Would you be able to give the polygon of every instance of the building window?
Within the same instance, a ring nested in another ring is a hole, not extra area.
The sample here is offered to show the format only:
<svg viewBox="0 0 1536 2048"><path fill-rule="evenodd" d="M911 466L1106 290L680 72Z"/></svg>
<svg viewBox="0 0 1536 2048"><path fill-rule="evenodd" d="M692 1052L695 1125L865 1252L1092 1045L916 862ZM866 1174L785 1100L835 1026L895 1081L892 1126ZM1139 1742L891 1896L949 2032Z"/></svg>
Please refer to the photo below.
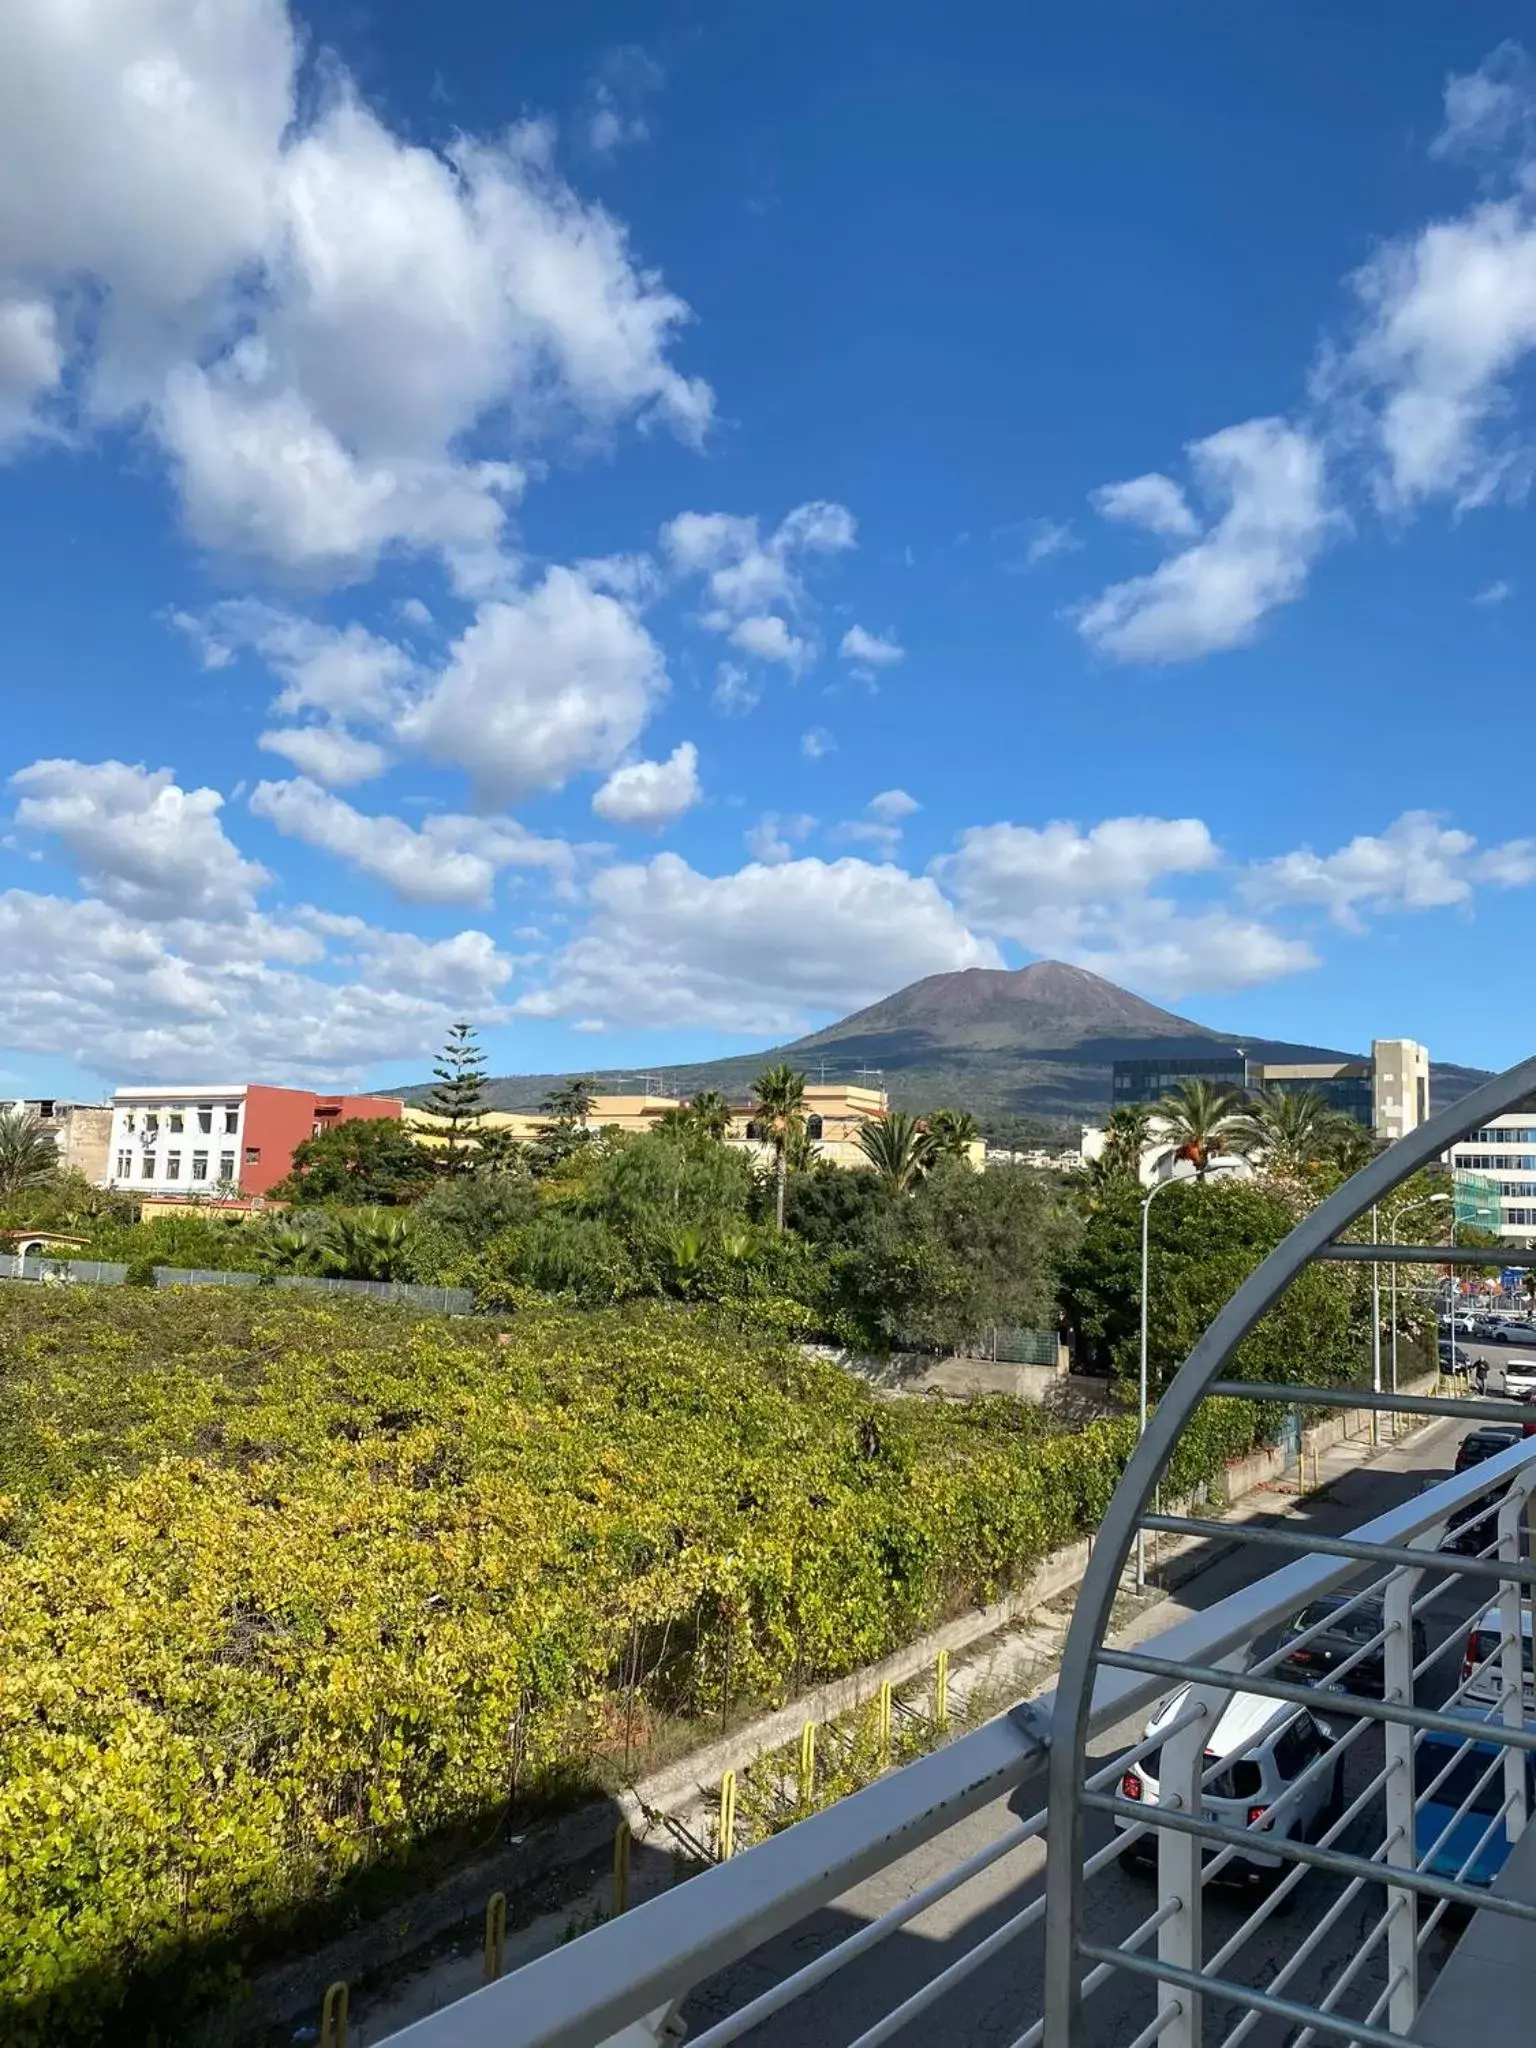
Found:
<svg viewBox="0 0 1536 2048"><path fill-rule="evenodd" d="M182 1111L170 1111L168 1119L168 1126L171 1133L179 1134L183 1131L184 1123L184 1117Z"/></svg>
<svg viewBox="0 0 1536 2048"><path fill-rule="evenodd" d="M813 1113L806 1118L806 1136L809 1141L820 1141L823 1136L823 1117L818 1113Z"/></svg>
<svg viewBox="0 0 1536 2048"><path fill-rule="evenodd" d="M124 1116L124 1132L131 1134L135 1128L135 1113L129 1109Z"/></svg>
<svg viewBox="0 0 1536 2048"><path fill-rule="evenodd" d="M212 1129L212 1105L199 1105L197 1110L198 1130L203 1133L210 1133Z"/></svg>
<svg viewBox="0 0 1536 2048"><path fill-rule="evenodd" d="M180 1180L181 1156L179 1152L172 1152L167 1155L165 1166L165 1179L170 1180Z"/></svg>
<svg viewBox="0 0 1536 2048"><path fill-rule="evenodd" d="M261 1157L260 1148L247 1146L244 1150L244 1163L248 1166L259 1165Z"/></svg>
<svg viewBox="0 0 1536 2048"><path fill-rule="evenodd" d="M191 1165L191 1180L201 1182L207 1180L209 1156L206 1151L196 1151L192 1154Z"/></svg>
<svg viewBox="0 0 1536 2048"><path fill-rule="evenodd" d="M144 1133L147 1138L153 1138L158 1134L159 1122L158 1112L146 1112L144 1120Z"/></svg>
<svg viewBox="0 0 1536 2048"><path fill-rule="evenodd" d="M117 1159L117 1177L124 1179L132 1178L133 1154L131 1149L123 1149L118 1152Z"/></svg>
<svg viewBox="0 0 1536 2048"><path fill-rule="evenodd" d="M219 1180L223 1183L233 1183L235 1178L235 1156L233 1152L225 1152L220 1155Z"/></svg>
<svg viewBox="0 0 1536 2048"><path fill-rule="evenodd" d="M238 1128L238 1119L239 1115L238 1106L226 1105L224 1112L224 1134L229 1135L235 1134Z"/></svg>
<svg viewBox="0 0 1536 2048"><path fill-rule="evenodd" d="M155 1176L155 1162L153 1154L147 1151L142 1155L141 1170L141 1178L145 1180L152 1180Z"/></svg>

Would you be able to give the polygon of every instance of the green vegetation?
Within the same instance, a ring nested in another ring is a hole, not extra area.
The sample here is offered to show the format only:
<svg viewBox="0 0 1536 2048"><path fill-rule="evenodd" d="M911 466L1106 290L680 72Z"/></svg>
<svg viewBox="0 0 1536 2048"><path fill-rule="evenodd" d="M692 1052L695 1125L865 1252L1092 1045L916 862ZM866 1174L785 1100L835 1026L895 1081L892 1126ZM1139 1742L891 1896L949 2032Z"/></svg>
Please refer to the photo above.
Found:
<svg viewBox="0 0 1536 2048"><path fill-rule="evenodd" d="M57 1152L54 1140L35 1115L19 1107L0 1108L0 1202L47 1183L57 1171Z"/></svg>
<svg viewBox="0 0 1536 2048"><path fill-rule="evenodd" d="M624 1725L636 1751L660 1721L718 1722L885 1653L940 1617L996 1595L1101 1509L1130 1441L1118 1422L1063 1439L1006 1401L956 1413L878 1402L849 1376L706 1316L657 1307L590 1315L529 1303L506 1329L258 1292L1 1288L0 1603L7 1681L0 1699L0 1983L8 2043L165 2038L182 2000L223 1996L260 1954L311 1937L533 1812L619 1775Z"/></svg>

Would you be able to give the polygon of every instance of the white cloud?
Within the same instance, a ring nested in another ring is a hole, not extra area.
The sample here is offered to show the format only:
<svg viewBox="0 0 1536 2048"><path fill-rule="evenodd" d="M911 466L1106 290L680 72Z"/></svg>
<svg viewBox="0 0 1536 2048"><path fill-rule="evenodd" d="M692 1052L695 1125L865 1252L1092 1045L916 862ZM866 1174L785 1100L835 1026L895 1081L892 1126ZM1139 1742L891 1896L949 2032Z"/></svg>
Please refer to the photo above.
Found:
<svg viewBox="0 0 1536 2048"><path fill-rule="evenodd" d="M1490 154L1527 153L1533 138L1533 122L1536 118L1536 82L1529 56L1517 42L1507 41L1498 46L1473 73L1448 78L1444 97L1445 121L1431 145L1431 156L1482 158Z"/></svg>
<svg viewBox="0 0 1536 2048"><path fill-rule="evenodd" d="M55 310L49 301L30 298L0 299L0 448L11 439L23 435L36 421L34 402L59 384L65 360Z"/></svg>
<svg viewBox="0 0 1536 2048"><path fill-rule="evenodd" d="M1024 550L1023 567L1031 569L1058 555L1074 552L1082 545L1069 523L1059 522L1044 517L1025 522L1024 532L1027 536Z"/></svg>
<svg viewBox="0 0 1536 2048"><path fill-rule="evenodd" d="M1382 835L1360 835L1326 856L1305 847L1252 865L1243 880L1246 900L1262 906L1320 905L1342 928L1358 932L1364 928L1364 912L1422 911L1470 902L1479 879L1510 887L1528 882L1536 872L1531 841L1514 841L1477 853L1477 839L1425 811L1404 812Z"/></svg>
<svg viewBox="0 0 1536 2048"><path fill-rule="evenodd" d="M728 635L737 646L758 658L800 667L814 652L808 638L792 633L784 615L799 620L810 605L804 577L808 558L842 552L856 545L856 523L846 507L826 501L810 501L792 510L765 540L755 517L723 513L682 512L661 530L664 553L677 576L703 576L710 603L701 620L707 629Z"/></svg>
<svg viewBox="0 0 1536 2048"><path fill-rule="evenodd" d="M903 789L894 788L879 793L871 799L866 808L873 817L888 824L897 824L921 810L921 804Z"/></svg>
<svg viewBox="0 0 1536 2048"><path fill-rule="evenodd" d="M754 709L760 700L760 693L753 685L747 671L735 663L722 662L718 665L716 681L712 694L712 702L715 708L726 716L744 715Z"/></svg>
<svg viewBox="0 0 1536 2048"><path fill-rule="evenodd" d="M697 772L697 749L692 742L683 742L664 762L640 761L616 769L591 799L594 812L608 821L623 825L657 827L673 821L700 800L701 792Z"/></svg>
<svg viewBox="0 0 1536 2048"><path fill-rule="evenodd" d="M810 761L819 760L836 749L836 740L823 727L813 727L801 735L800 749L802 756Z"/></svg>
<svg viewBox="0 0 1536 2048"><path fill-rule="evenodd" d="M339 630L256 600L233 600L215 606L201 622L179 613L174 620L200 644L205 666L223 667L237 648L248 647L258 653L284 684L272 708L287 715L313 710L331 719L388 722L404 704L406 688L419 671L407 651L354 623Z"/></svg>
<svg viewBox="0 0 1536 2048"><path fill-rule="evenodd" d="M905 651L894 638L881 638L856 623L846 631L838 649L845 659L877 667L890 665L903 660Z"/></svg>
<svg viewBox="0 0 1536 2048"><path fill-rule="evenodd" d="M1139 525L1156 534L1172 538L1192 538L1200 527L1180 487L1173 480L1155 471L1129 480L1101 487L1090 494L1091 502L1102 518Z"/></svg>
<svg viewBox="0 0 1536 2048"><path fill-rule="evenodd" d="M285 835L324 850L390 887L399 898L411 903L490 905L497 870L506 866L542 868L567 883L574 865L571 850L563 841L539 839L511 820L489 820L450 815L430 816L419 830L390 815L366 815L306 778L258 784L250 797L250 810Z"/></svg>
<svg viewBox="0 0 1536 2048"><path fill-rule="evenodd" d="M760 660L777 662L797 671L803 665L810 652L807 641L792 634L778 615L753 615L741 620L731 628L729 636L733 645Z"/></svg>
<svg viewBox="0 0 1536 2048"><path fill-rule="evenodd" d="M552 567L537 587L514 598L482 604L473 623L453 646L448 664L397 722L398 737L440 762L460 767L470 776L481 801L492 806L538 790L557 788L580 769L607 771L630 749L667 684L660 651L631 609L565 567Z"/></svg>
<svg viewBox="0 0 1536 2048"><path fill-rule="evenodd" d="M303 1085L358 1083L381 1061L421 1068L457 1017L495 1021L511 967L484 933L466 932L437 943L371 929L358 920L333 920L331 934L274 925L260 916L148 926L141 917L94 898L74 900L11 889L0 893L0 952L8 969L0 981L0 1040L19 1051L71 1061L103 1077L129 1080L217 1074ZM341 940L323 975L295 970L324 956L327 935Z"/></svg>
<svg viewBox="0 0 1536 2048"><path fill-rule="evenodd" d="M1172 999L1194 991L1217 993L1242 990L1322 965L1310 943L1284 935L1268 925L1218 910L1188 916L1163 899L1151 899L1103 927L1090 944L1071 950L1075 962L1107 977Z"/></svg>
<svg viewBox="0 0 1536 2048"><path fill-rule="evenodd" d="M1228 428L1189 446L1190 462L1204 493L1227 508L1200 539L1149 573L1109 587L1077 614L1078 631L1096 648L1124 660L1171 661L1246 644L1270 609L1297 598L1329 526L1322 452L1317 442L1279 419L1256 419Z"/></svg>
<svg viewBox="0 0 1536 2048"><path fill-rule="evenodd" d="M0 297L56 312L83 285L100 313L68 336L81 421L142 416L171 455L196 537L332 576L362 574L386 547L441 550L460 579L482 588L501 541L505 499L521 478L513 464L481 465L460 453L466 436L491 416L517 440L608 431L627 418L662 419L692 442L708 428L712 393L668 360L688 308L635 260L622 227L600 207L583 202L554 170L549 129L527 121L491 143L459 135L448 154L402 140L361 102L333 60L308 79L283 0L116 0L110 9L61 8L52 0L13 0L0 23ZM34 385L51 389L46 328L34 313L28 331Z"/></svg>
<svg viewBox="0 0 1536 2048"><path fill-rule="evenodd" d="M406 623L422 627L430 626L433 622L433 614L426 604L418 597L411 597L401 601L398 608L400 616Z"/></svg>
<svg viewBox="0 0 1536 2048"><path fill-rule="evenodd" d="M746 846L754 861L767 865L779 865L793 858L794 846L810 834L818 821L813 815L802 813L784 815L769 810L744 835Z"/></svg>
<svg viewBox="0 0 1536 2048"><path fill-rule="evenodd" d="M598 73L589 84L584 121L587 145L596 156L610 156L620 149L649 139L650 129L643 110L646 100L664 84L664 70L640 47L628 44L608 51Z"/></svg>
<svg viewBox="0 0 1536 2048"><path fill-rule="evenodd" d="M1218 908L1191 912L1149 891L1166 877L1208 873L1220 863L1220 851L1202 820L1132 817L1105 820L1086 831L1062 821L1039 828L1003 823L963 831L956 852L934 862L932 869L972 926L1016 940L1038 954L1068 959L1115 979L1162 994L1239 989L1318 964L1313 948L1258 921Z"/></svg>
<svg viewBox="0 0 1536 2048"><path fill-rule="evenodd" d="M701 876L678 856L662 853L646 864L615 867L593 879L593 924L554 961L551 986L517 1005L526 1015L587 1016L635 1024L698 1025L770 1035L799 1027L814 1013L842 1012L865 1004L921 976L965 967L1001 965L994 947L968 932L933 882L849 857L832 862L804 858L777 865L754 864L722 877Z"/></svg>
<svg viewBox="0 0 1536 2048"><path fill-rule="evenodd" d="M215 789L182 790L170 769L152 770L115 761L89 764L70 759L41 760L13 774L9 783L20 796L15 815L22 831L58 839L94 891L117 910L144 920L230 915L250 909L258 887L269 878L261 866L243 858L225 834L218 816L224 800Z"/></svg>
<svg viewBox="0 0 1536 2048"><path fill-rule="evenodd" d="M1512 586L1507 580L1498 579L1476 593L1470 601L1479 606L1492 607L1504 603L1512 594Z"/></svg>
<svg viewBox="0 0 1536 2048"><path fill-rule="evenodd" d="M318 725L305 727L267 730L259 734L258 745L264 750L283 756L304 775L331 786L345 786L380 776L389 764L384 750L374 742L357 737L340 726Z"/></svg>
<svg viewBox="0 0 1536 2048"><path fill-rule="evenodd" d="M1164 875L1202 873L1218 865L1220 852L1203 820L1128 817L1105 820L1084 832L1071 822L1054 822L1040 828L1006 823L969 828L961 833L957 851L936 861L933 869L972 921L1039 949L1040 917L1060 910L1139 897Z"/></svg>

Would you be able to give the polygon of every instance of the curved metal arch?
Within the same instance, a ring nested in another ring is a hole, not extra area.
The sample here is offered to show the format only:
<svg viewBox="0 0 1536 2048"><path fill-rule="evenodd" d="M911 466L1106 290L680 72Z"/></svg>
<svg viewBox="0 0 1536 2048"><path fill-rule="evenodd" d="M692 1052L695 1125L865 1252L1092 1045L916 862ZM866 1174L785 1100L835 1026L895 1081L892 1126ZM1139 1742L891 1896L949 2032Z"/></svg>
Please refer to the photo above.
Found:
<svg viewBox="0 0 1536 2048"><path fill-rule="evenodd" d="M1536 1056L1500 1074L1387 1149L1302 1220L1236 1291L1195 1346L1166 1390L1110 1501L1077 1597L1053 1702L1049 1773L1044 2048L1084 2048L1079 2031L1083 1840L1082 1788L1089 1712L1098 1655L1110 1622L1115 1595L1142 1517L1193 1412L1243 1339L1321 1249L1398 1185L1492 1116L1508 1111L1536 1090Z"/></svg>

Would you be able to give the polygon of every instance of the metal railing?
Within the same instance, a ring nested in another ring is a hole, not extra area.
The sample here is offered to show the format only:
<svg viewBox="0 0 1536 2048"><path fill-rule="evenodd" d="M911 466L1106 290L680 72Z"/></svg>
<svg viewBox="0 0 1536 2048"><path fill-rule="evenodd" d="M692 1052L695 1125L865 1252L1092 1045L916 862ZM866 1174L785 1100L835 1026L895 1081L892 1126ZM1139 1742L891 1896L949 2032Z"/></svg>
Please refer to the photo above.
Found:
<svg viewBox="0 0 1536 2048"><path fill-rule="evenodd" d="M1489 1895L1488 1868L1519 1839L1528 1818L1536 1729L1528 1706L1536 1436L1342 1534L1148 1514L1176 1442L1208 1395L1318 1407L1370 1405L1419 1417L1525 1423L1531 1412L1509 1401L1383 1395L1223 1379L1233 1350L1311 1258L1359 1257L1339 1233L1458 1136L1536 1090L1536 1059L1492 1082L1381 1156L1308 1217L1235 1294L1167 1389L1107 1511L1073 1613L1057 1688L393 2037L407 2048L577 2048L678 2038L676 2015L694 1990L1005 1796L1021 1815L919 1882L806 1961L787 1943L759 1968L775 1981L723 2001L734 2008L689 2035L690 2048L774 2041L777 2016L824 1987L1023 1850L1008 1913L951 1958L947 1947L913 1988L901 1971L883 2011L815 2039L861 2048L896 2038L962 2040L947 2009L961 1989L1032 1938L1041 1948L1038 1993L985 2033L1016 2048L1091 2048L1108 1995L1117 2041L1196 2048L1250 2041L1405 2043L1451 1914L1481 1909L1536 1924L1536 1900ZM1108 1642L1113 1605L1140 1528L1248 1543L1277 1567L1146 1643L1114 1649ZM1300 1683L1296 1655L1329 1629L1327 1619L1297 1630L1303 1609L1330 1594L1380 1620L1320 1685ZM1118 1883L1127 1858L1155 1863L1142 1917L1116 1940L1095 1888ZM1252 1910L1208 1941L1208 1889L1256 1873L1267 1887ZM1446 1677L1466 1625L1488 1609L1492 1649ZM1257 1938L1295 1894L1313 1915L1291 1920L1280 1961ZM1365 1247L1365 1256L1445 1262L1446 1247ZM1252 1764L1252 1803L1233 1802L1237 1762ZM1459 1619L1430 1646L1448 1601ZM1125 1731L1163 1701L1139 1741ZM1113 1735L1108 1757L1088 1750Z"/></svg>

